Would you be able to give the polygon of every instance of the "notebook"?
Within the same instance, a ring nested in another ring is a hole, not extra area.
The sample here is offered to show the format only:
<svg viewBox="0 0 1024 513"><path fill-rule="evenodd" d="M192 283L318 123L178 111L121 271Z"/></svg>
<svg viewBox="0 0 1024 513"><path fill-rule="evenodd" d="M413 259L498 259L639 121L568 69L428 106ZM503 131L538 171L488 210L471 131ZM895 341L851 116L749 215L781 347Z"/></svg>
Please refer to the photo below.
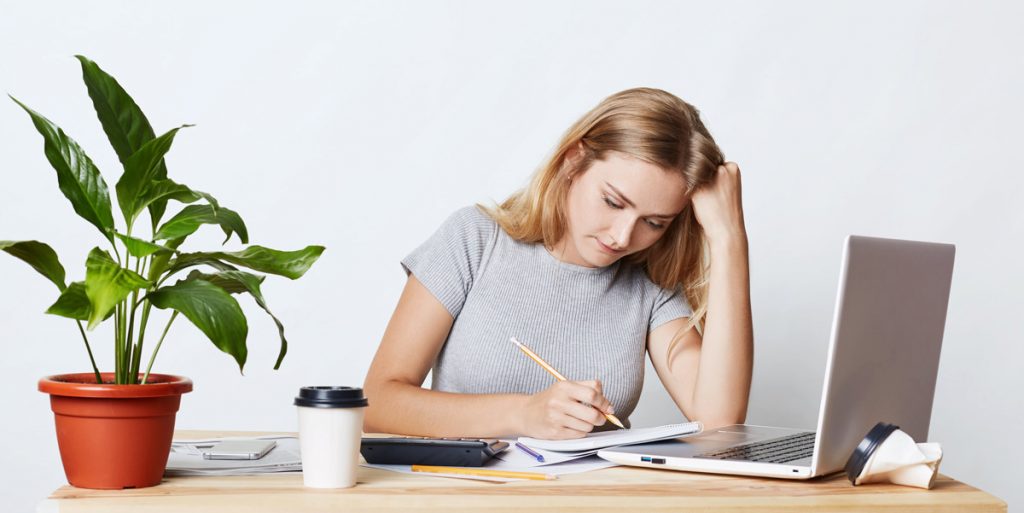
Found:
<svg viewBox="0 0 1024 513"><path fill-rule="evenodd" d="M591 433L583 438L567 440L547 440L528 437L519 437L519 442L532 448L563 452L596 450L604 448L658 441L677 438L696 434L702 432L702 425L699 421L653 427L619 430Z"/></svg>

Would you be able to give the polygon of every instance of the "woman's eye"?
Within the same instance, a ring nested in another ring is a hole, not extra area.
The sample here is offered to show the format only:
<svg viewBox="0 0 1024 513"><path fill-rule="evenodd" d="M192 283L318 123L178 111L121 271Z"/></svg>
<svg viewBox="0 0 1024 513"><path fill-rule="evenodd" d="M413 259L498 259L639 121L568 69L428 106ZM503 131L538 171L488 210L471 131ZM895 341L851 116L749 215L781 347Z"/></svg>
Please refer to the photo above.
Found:
<svg viewBox="0 0 1024 513"><path fill-rule="evenodd" d="M665 226L665 225L648 220L647 223L653 228L657 230L662 230Z"/></svg>
<svg viewBox="0 0 1024 513"><path fill-rule="evenodd" d="M621 209L623 207L622 206L615 203L607 196L603 196L603 198L605 202L609 207L617 209Z"/></svg>

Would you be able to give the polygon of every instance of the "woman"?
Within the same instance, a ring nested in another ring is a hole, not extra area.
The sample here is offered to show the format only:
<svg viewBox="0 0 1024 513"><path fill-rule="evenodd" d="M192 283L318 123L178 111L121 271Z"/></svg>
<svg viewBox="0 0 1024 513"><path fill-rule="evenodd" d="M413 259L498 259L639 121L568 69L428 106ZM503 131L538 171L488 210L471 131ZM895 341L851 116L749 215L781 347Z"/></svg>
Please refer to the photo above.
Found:
<svg viewBox="0 0 1024 513"><path fill-rule="evenodd" d="M570 128L547 164L538 170L528 186L494 208L471 206L456 211L430 239L401 262L409 278L363 385L372 405L366 411L364 430L417 436L489 438L516 435L553 439L580 438L596 428L609 428L602 413L612 413L626 423L641 394L645 352L678 408L690 420L701 420L707 428L744 422L753 362L747 242L742 212L739 168L724 158L693 107L666 91L638 87L609 96ZM508 341L515 336L569 379L559 383ZM433 369L432 390L420 388L429 370Z"/></svg>

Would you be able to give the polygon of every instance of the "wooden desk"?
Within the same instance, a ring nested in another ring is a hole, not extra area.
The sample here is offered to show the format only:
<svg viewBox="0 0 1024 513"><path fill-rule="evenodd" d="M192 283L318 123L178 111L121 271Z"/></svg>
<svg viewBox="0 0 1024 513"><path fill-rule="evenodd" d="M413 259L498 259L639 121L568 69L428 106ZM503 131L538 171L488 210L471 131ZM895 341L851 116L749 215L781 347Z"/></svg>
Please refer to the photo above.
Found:
<svg viewBox="0 0 1024 513"><path fill-rule="evenodd" d="M395 511L477 512L592 511L636 512L703 511L791 512L796 511L861 511L936 512L953 511L1006 512L1006 503L980 490L941 475L931 491L891 485L852 486L843 475L807 481L748 478L624 467L560 476L558 480L498 483L396 473L360 467L357 487L338 490L304 489L300 473L250 476L166 478L162 484L151 488L116 491L86 490L64 485L39 505L38 512L159 512L214 511L218 513L248 512ZM178 431L176 438L195 438L242 435L237 432Z"/></svg>

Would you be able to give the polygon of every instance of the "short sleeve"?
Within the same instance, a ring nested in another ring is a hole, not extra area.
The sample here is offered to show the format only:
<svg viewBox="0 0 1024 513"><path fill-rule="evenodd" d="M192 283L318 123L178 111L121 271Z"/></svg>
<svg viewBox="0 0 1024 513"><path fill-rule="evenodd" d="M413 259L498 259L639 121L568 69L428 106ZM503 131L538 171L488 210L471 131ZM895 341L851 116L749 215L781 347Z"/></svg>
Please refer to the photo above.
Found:
<svg viewBox="0 0 1024 513"><path fill-rule="evenodd" d="M653 305L650 323L648 331L652 331L663 324L676 319L684 317L690 317L693 312L681 289L669 290L657 287L658 291Z"/></svg>
<svg viewBox="0 0 1024 513"><path fill-rule="evenodd" d="M448 217L434 234L402 260L401 264L407 275L412 274L439 300L453 317L458 316L477 275L485 252L497 229L497 223L474 205L458 210Z"/></svg>

